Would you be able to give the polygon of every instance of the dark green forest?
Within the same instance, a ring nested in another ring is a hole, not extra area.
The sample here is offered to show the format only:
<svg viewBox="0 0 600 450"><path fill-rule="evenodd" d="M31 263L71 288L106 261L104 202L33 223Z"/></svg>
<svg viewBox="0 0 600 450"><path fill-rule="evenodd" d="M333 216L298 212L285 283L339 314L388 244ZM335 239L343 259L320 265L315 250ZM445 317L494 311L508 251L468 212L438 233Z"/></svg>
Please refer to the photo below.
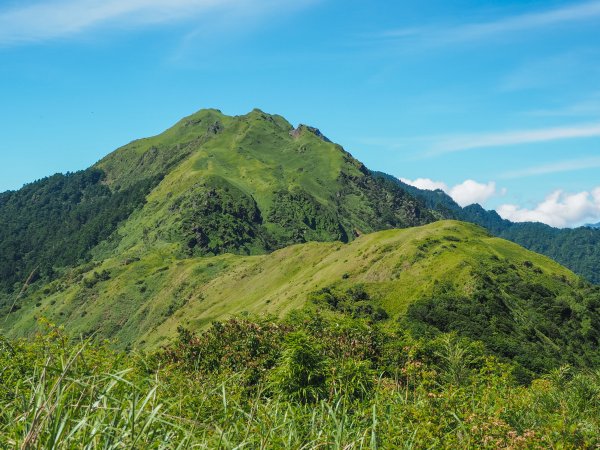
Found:
<svg viewBox="0 0 600 450"><path fill-rule="evenodd" d="M21 189L0 194L0 290L20 290L26 282L32 283L39 278L48 279L53 277L57 268L72 266L85 261L90 257L90 250L100 242L108 238L120 222L128 217L132 211L144 204L146 195L160 179L149 179L135 184L122 191L113 192L103 184L104 173L96 168L78 172L54 175L26 185Z"/></svg>

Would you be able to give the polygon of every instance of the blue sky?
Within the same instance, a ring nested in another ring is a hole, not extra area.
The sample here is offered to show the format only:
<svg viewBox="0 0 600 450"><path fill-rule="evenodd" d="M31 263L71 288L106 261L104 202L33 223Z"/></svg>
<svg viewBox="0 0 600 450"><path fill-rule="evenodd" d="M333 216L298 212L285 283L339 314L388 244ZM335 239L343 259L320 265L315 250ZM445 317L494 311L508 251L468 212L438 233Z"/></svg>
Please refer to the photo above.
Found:
<svg viewBox="0 0 600 450"><path fill-rule="evenodd" d="M86 168L109 152L133 139L159 133L182 117L204 107L216 107L228 114L243 114L255 107L285 116L290 122L315 125L371 168L387 172L423 187L442 187L461 203L479 202L513 220L539 220L557 226L572 226L600 219L600 1L481 1L235 0L0 0L0 192L49 174Z"/></svg>

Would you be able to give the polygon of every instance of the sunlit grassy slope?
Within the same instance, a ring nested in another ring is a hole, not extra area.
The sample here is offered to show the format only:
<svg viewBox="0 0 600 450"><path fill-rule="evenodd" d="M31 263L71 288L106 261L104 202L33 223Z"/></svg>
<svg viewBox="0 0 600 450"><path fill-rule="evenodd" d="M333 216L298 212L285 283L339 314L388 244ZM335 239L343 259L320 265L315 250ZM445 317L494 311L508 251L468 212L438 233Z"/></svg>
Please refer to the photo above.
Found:
<svg viewBox="0 0 600 450"><path fill-rule="evenodd" d="M20 293L22 284L12 283L16 290L0 293L0 331L11 336L29 335L39 330L39 319L65 325L68 334L109 338L119 347L156 347L175 334L179 325L197 331L214 321L242 313L281 315L309 304L394 325L398 319L407 318L417 333L428 333L431 327L483 339L500 354L511 356L524 342L541 341L561 351L596 339L596 299L580 294L585 287L574 274L550 260L504 240L492 238L483 228L456 221L435 222L432 212L391 181L373 175L359 161L311 127L293 128L284 118L255 110L244 116L228 117L215 110L204 110L186 118L162 134L134 142L110 154L93 168L103 191L127 193L133 187L139 202L124 209L112 227L98 227L107 238L100 239L90 230L73 227L74 241L78 232L92 233L88 251L72 267L58 266ZM30 261L20 269L28 274L45 252L28 254ZM43 240L52 251L60 252L70 239L66 235L54 249L51 234ZM31 230L45 222L32 206ZM92 216L96 199L84 193ZM52 223L60 223L65 213L58 207ZM573 328L576 339L557 339ZM94 224L102 225L100 218L94 217Z"/></svg>
<svg viewBox="0 0 600 450"><path fill-rule="evenodd" d="M246 115L227 116L216 110L202 110L185 118L166 131L156 136L135 141L113 152L87 170L41 179L14 192L0 193L0 316L4 316L12 303L4 297L20 290L27 279L48 281L64 270L93 259L100 260L117 255L137 257L148 252L167 249L175 255L186 257L222 254L263 254L292 244L315 241L350 241L357 235L385 229L422 225L435 219L427 207L390 181L377 178L340 146L327 140L317 129L302 125L295 128L281 117L254 110Z"/></svg>
<svg viewBox="0 0 600 450"><path fill-rule="evenodd" d="M202 329L212 321L244 312L279 315L306 304L308 294L333 285L342 288L362 284L375 303L385 309L393 320L405 313L408 305L419 299L431 297L443 286L458 295L468 297L474 290L474 273L491 264L494 270L545 288L558 296L572 291L578 280L574 274L546 257L528 251L510 242L490 236L480 227L456 221L441 221L429 225L399 230L388 230L361 236L350 243L309 243L287 247L267 255L245 256L228 254L211 257L176 258L169 248L156 248L137 258L111 257L96 267L88 266L75 269L63 278L28 296L20 310L11 314L2 326L11 335L23 335L35 331L37 318L44 317L53 322L67 324L71 333L113 338L120 345L155 346L174 334L179 325L194 329Z"/></svg>
<svg viewBox="0 0 600 450"><path fill-rule="evenodd" d="M112 153L96 165L107 174L107 183L114 189L120 189L151 176L162 175L163 179L147 197L147 205L135 212L121 228L113 241L100 246L95 253L97 257L128 252L145 252L150 247L168 246L174 252L187 255L233 253L257 254L294 243L313 241L351 240L358 233L423 224L435 220L429 211L392 183L385 183L373 177L366 168L338 145L330 142L314 129L304 126L295 129L282 117L255 110L246 115L231 117L214 110L203 110L186 118L159 136L136 141Z"/></svg>

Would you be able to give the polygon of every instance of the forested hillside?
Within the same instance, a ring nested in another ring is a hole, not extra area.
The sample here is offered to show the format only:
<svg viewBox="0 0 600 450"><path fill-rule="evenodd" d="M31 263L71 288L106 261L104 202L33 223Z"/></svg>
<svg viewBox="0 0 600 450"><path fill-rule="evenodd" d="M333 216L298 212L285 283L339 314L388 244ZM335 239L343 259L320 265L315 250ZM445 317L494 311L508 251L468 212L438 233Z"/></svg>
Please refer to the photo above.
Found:
<svg viewBox="0 0 600 450"><path fill-rule="evenodd" d="M111 191L103 182L104 174L101 170L94 168L64 175L58 174L27 185L18 191L11 191L0 194L0 291L20 290L26 281L30 283L40 279L52 279L61 268L75 265L89 259L91 249L111 235L119 223L130 215L132 211L142 205L148 192L159 180L155 178L146 179L135 183L122 191Z"/></svg>

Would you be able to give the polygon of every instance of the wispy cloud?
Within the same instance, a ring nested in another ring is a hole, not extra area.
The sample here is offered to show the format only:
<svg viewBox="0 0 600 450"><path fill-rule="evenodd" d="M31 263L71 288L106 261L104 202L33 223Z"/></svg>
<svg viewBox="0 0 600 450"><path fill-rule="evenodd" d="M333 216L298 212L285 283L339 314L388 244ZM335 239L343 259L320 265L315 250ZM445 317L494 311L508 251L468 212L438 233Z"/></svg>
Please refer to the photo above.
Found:
<svg viewBox="0 0 600 450"><path fill-rule="evenodd" d="M557 173L600 168L600 157L589 157L587 158L582 158L562 161L554 163L535 166L523 169L507 172L501 175L500 178L505 179L522 178L526 177Z"/></svg>
<svg viewBox="0 0 600 450"><path fill-rule="evenodd" d="M464 151L468 150L510 146L524 144L538 143L569 139L595 137L600 136L600 123L595 123L591 124L583 124L570 126L549 128L500 132L498 133L487 133L462 135L441 137L434 140L425 155L430 157L448 153Z"/></svg>
<svg viewBox="0 0 600 450"><path fill-rule="evenodd" d="M504 75L500 81L499 88L500 92L514 92L524 90L542 90L550 88L556 89L560 86L567 87L572 86L574 80L582 80L595 75L600 75L600 69L597 62L599 54L597 50L583 49L572 49L568 51L545 56L532 55L524 62Z"/></svg>
<svg viewBox="0 0 600 450"><path fill-rule="evenodd" d="M454 44L464 42L478 42L484 39L500 36L512 35L518 32L578 22L587 21L600 18L600 1L592 1L547 10L520 14L502 18L497 20L466 23L445 27L438 24L434 26L405 28L390 30L378 34L377 37L385 39L404 40L418 40L430 44Z"/></svg>
<svg viewBox="0 0 600 450"><path fill-rule="evenodd" d="M0 45L11 45L42 41L74 35L92 29L105 26L128 27L162 24L220 12L227 15L254 14L258 11L272 10L287 5L296 5L310 2L306 0L285 1L265 0L49 0L30 2L6 9L0 9Z"/></svg>

